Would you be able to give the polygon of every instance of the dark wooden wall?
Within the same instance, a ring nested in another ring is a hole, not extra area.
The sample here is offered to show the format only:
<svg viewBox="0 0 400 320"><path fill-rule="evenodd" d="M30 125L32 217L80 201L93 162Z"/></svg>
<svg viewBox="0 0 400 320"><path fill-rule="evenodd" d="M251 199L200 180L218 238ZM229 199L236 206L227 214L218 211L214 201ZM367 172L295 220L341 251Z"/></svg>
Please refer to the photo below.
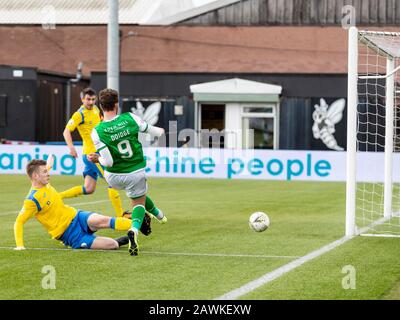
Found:
<svg viewBox="0 0 400 320"><path fill-rule="evenodd" d="M179 24L192 25L340 25L344 15L342 11L343 6L348 5L354 6L356 13L356 21L357 25L372 25L376 26L395 25L400 25L400 0L243 0L234 4L212 11L182 22Z"/></svg>
<svg viewBox="0 0 400 320"><path fill-rule="evenodd" d="M80 92L86 87L89 86L89 82L85 79L71 85L71 90L70 94L71 106L70 114L66 116L67 104L67 87L68 77L58 77L45 74L38 74L37 88L36 117L36 141L42 142L63 141L63 133L66 123L72 115L82 104L80 96ZM72 136L74 141L81 141L81 137L76 129L72 134Z"/></svg>

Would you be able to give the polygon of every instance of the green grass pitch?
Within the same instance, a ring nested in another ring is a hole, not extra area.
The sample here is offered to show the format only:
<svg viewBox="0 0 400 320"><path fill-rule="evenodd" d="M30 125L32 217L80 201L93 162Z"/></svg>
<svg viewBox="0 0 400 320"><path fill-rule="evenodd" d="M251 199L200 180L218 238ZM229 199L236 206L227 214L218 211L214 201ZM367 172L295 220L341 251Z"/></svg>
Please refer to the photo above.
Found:
<svg viewBox="0 0 400 320"><path fill-rule="evenodd" d="M345 183L332 183L183 179L149 178L149 193L158 206L168 215L167 225L161 225L153 220L152 225L153 233L148 237L140 236L140 256L130 257L126 247L116 251L65 250L62 244L50 238L45 229L33 218L24 227L25 251L14 251L13 223L29 188L28 178L21 175L1 175L0 230L0 299L137 299L156 300L161 299L184 300L214 299L290 262L340 238L344 235ZM400 239L357 237L240 298L260 300L275 299L400 299ZM95 194L66 200L66 203L82 210L94 211L108 215L113 214L104 182L100 181ZM249 215L255 211L265 211L271 219L271 227L261 234L251 231L247 223ZM52 176L51 183L57 190L61 191L84 182L79 176ZM347 265L353 266L356 273L356 289L343 289L342 282L346 274L341 271ZM43 267L51 265L56 271L55 289L42 289L42 281L47 273L42 273ZM124 233L106 229L97 234L118 237ZM129 204L125 194L120 192L126 209ZM33 248L46 248L49 250L33 250Z"/></svg>

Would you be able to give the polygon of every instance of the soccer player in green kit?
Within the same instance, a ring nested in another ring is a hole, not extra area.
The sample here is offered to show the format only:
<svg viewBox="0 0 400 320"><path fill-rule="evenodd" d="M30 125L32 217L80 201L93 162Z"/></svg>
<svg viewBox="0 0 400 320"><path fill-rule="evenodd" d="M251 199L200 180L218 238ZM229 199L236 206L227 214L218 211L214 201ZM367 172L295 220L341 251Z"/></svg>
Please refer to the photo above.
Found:
<svg viewBox="0 0 400 320"><path fill-rule="evenodd" d="M136 115L128 112L118 115L118 92L112 89L105 89L99 92L99 101L104 113L104 120L93 129L91 136L98 153L93 153L88 156L88 160L95 163L98 162L105 167L104 176L109 185L116 189L124 189L128 197L131 199L133 208L131 217L132 221L132 228L128 231L129 245L129 251L130 255L138 255L138 231L141 227L146 211L150 213L162 223L166 223L167 219L161 210L156 207L151 199L147 194L147 183L145 173L146 161L143 152L142 146L138 138L139 132L146 132L153 136L159 137L164 134L164 129L149 125Z"/></svg>

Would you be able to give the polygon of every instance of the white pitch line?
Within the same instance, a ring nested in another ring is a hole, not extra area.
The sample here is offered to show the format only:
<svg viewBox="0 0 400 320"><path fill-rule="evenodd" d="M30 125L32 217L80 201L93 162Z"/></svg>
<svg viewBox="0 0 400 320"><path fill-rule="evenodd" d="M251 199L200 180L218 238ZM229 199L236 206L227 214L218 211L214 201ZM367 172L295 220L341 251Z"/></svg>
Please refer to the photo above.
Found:
<svg viewBox="0 0 400 320"><path fill-rule="evenodd" d="M72 206L87 205L91 204L95 204L109 201L108 199L106 200L101 200L89 202L84 202L78 203L68 204L66 205ZM21 211L12 211L8 212L0 212L0 216L5 216L13 214L16 214L20 212Z"/></svg>
<svg viewBox="0 0 400 320"><path fill-rule="evenodd" d="M308 254L293 261L271 272L265 274L259 278L248 283L237 289L231 291L219 297L215 298L215 300L231 300L236 299L276 279L300 266L307 262L312 260L336 248L350 240L356 236L346 236L329 244ZM388 218L381 218L368 226L358 230L357 235L361 235L374 226L384 223Z"/></svg>
<svg viewBox="0 0 400 320"><path fill-rule="evenodd" d="M294 259L299 257L293 256L284 256L262 255L256 255L234 254L229 254L207 253L197 253L167 252L147 251L149 252L144 251L140 251L141 254L156 255L166 255L189 256L195 256L218 257L233 257L256 258L265 258L269 259L273 258L278 259ZM89 250L62 248L28 248L24 251L62 251L85 252L107 252L122 253L126 254L126 250ZM14 250L14 247L0 247L0 250Z"/></svg>
<svg viewBox="0 0 400 320"><path fill-rule="evenodd" d="M199 256L220 257L234 257L255 258L266 258L287 259L292 259L299 258L296 256L283 256L263 255L257 255L237 254L227 254L207 253L178 253L158 252L142 252L145 253L150 254L171 255L192 256Z"/></svg>
<svg viewBox="0 0 400 320"><path fill-rule="evenodd" d="M236 299L278 278L292 270L313 259L335 248L352 239L352 237L344 237L327 245L306 255L295 260L275 270L264 275L259 278L248 283L237 289L231 291L221 296L216 298L215 300L231 300Z"/></svg>
<svg viewBox="0 0 400 320"><path fill-rule="evenodd" d="M396 234L398 235L386 234L361 234L361 236L370 237L378 237L395 238L399 238L400 236L400 235Z"/></svg>

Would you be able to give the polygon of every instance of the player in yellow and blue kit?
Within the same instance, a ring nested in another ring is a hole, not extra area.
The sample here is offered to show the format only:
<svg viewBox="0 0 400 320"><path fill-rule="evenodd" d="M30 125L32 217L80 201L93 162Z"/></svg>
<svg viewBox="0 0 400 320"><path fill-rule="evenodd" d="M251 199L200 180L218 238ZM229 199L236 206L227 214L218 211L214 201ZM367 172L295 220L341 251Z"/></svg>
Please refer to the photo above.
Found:
<svg viewBox="0 0 400 320"><path fill-rule="evenodd" d="M90 88L85 88L82 92L82 105L72 116L70 120L69 120L63 133L64 138L69 148L71 157L77 158L77 153L73 143L71 132L77 129L83 141L83 159L85 166L83 173L84 179L84 186L77 186L60 193L62 198L67 198L90 194L94 193L96 186L98 177L103 178L103 167L99 164L95 164L87 160L87 155L96 151L90 135L94 127L100 123L101 119L101 113L99 108L95 105L96 99L96 92ZM115 189L108 187L108 194L115 211L117 217L123 216L124 212L119 194Z"/></svg>
<svg viewBox="0 0 400 320"><path fill-rule="evenodd" d="M45 227L53 239L60 240L66 245L76 249L82 248L87 249L116 249L121 245L126 243L125 237L117 239L95 236L94 234L97 230L107 228L124 231L130 230L131 224L131 220L121 217L113 217L105 216L92 212L81 211L64 204L60 195L49 183L49 171L52 165L43 160L34 160L29 162L27 166L27 173L31 180L32 186L14 225L14 232L16 244L16 250L25 250L23 238L23 226L27 220L35 216L40 223ZM122 243L119 242L123 239Z"/></svg>

